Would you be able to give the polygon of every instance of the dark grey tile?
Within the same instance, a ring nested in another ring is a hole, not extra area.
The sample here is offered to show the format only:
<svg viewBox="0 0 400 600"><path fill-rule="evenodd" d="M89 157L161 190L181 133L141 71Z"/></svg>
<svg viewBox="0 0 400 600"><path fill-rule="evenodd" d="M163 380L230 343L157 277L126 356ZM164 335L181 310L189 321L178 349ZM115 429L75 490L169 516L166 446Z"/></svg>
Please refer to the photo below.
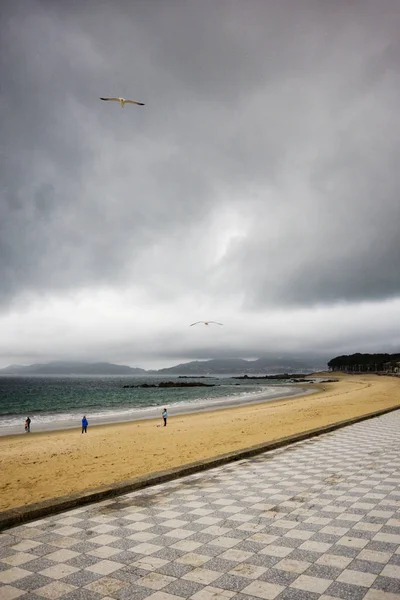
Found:
<svg viewBox="0 0 400 600"><path fill-rule="evenodd" d="M244 551L249 552L256 553L263 549L265 547L265 543L260 543L250 540L244 540L235 546L235 549Z"/></svg>
<svg viewBox="0 0 400 600"><path fill-rule="evenodd" d="M397 544L387 543L388 542L370 541L365 547L366 550L385 552L388 552L392 554L396 552L398 546Z"/></svg>
<svg viewBox="0 0 400 600"><path fill-rule="evenodd" d="M99 558L93 557L89 555L83 554L69 560L68 563L70 565L77 568L83 569L92 565L98 562L99 562Z"/></svg>
<svg viewBox="0 0 400 600"><path fill-rule="evenodd" d="M130 548L134 545L135 545L135 541L134 540L126 539L121 539L117 541L110 544L107 544L108 546L116 549L120 549L122 551L128 550ZM153 543L158 543L153 540L150 541ZM132 532L130 530L129 535L132 535ZM112 531L111 534L113 533Z"/></svg>
<svg viewBox="0 0 400 600"><path fill-rule="evenodd" d="M288 586L295 581L298 577L298 573L286 571L274 567L269 569L258 578L260 580L278 585L284 586Z"/></svg>
<svg viewBox="0 0 400 600"><path fill-rule="evenodd" d="M390 564L400 565L400 554L395 554L390 558L389 563Z"/></svg>
<svg viewBox="0 0 400 600"><path fill-rule="evenodd" d="M309 551L300 549L295 549L290 555L290 559L309 562L313 563L320 558L321 554L316 552Z"/></svg>
<svg viewBox="0 0 400 600"><path fill-rule="evenodd" d="M376 562L360 560L355 559L348 565L347 569L362 572L375 574L379 574L383 569L384 565Z"/></svg>
<svg viewBox="0 0 400 600"><path fill-rule="evenodd" d="M389 592L395 594L400 594L400 583L399 579L392 578L390 577L378 576L371 587L382 591Z"/></svg>
<svg viewBox="0 0 400 600"><path fill-rule="evenodd" d="M212 541L217 536L209 535L211 534L199 533L194 533L190 538L191 541L200 542L198 543L206 544Z"/></svg>
<svg viewBox="0 0 400 600"><path fill-rule="evenodd" d="M37 572L53 566L55 565L55 562L42 557L31 561L22 565L22 568L33 572Z"/></svg>
<svg viewBox="0 0 400 600"><path fill-rule="evenodd" d="M82 553L86 553L95 550L99 548L98 544L96 544L86 541L82 542L79 542L76 544L70 547L71 550ZM54 551L54 547L52 547L52 551Z"/></svg>
<svg viewBox="0 0 400 600"><path fill-rule="evenodd" d="M51 553L55 551L57 551L58 547L52 545L44 544L39 545L41 546L36 547L29 551L29 553L33 554L39 557L41 557Z"/></svg>
<svg viewBox="0 0 400 600"><path fill-rule="evenodd" d="M215 557L212 557L210 560L203 564L202 568L218 571L222 573L226 573L232 569L238 564L237 562L224 559L219 556ZM197 551L202 554L202 547Z"/></svg>
<svg viewBox="0 0 400 600"><path fill-rule="evenodd" d="M334 545L329 549L329 553L332 554L340 556L345 556L349 558L354 558L359 554L360 550L359 548L353 548L341 545Z"/></svg>
<svg viewBox="0 0 400 600"><path fill-rule="evenodd" d="M148 570L141 569L132 565L128 565L112 573L112 577L120 580L125 582L132 583L136 582L138 579L148 574Z"/></svg>
<svg viewBox="0 0 400 600"><path fill-rule="evenodd" d="M254 566L268 567L272 567L283 559L280 557L276 557L258 554L255 554L244 561L244 562L250 564Z"/></svg>
<svg viewBox="0 0 400 600"><path fill-rule="evenodd" d="M294 588L287 588L280 593L274 600L317 600L320 598L320 594L301 590L298 590ZM235 596L235 600L237 600Z"/></svg>
<svg viewBox="0 0 400 600"><path fill-rule="evenodd" d="M15 584L19 589L24 590L28 592L31 592L37 589L53 582L54 580L45 576L35 573L17 581Z"/></svg>
<svg viewBox="0 0 400 600"><path fill-rule="evenodd" d="M162 589L162 593L163 592L171 594L185 598L189 598L204 587L203 585L196 582L181 579L177 579L176 581L172 582Z"/></svg>
<svg viewBox="0 0 400 600"><path fill-rule="evenodd" d="M68 584L74 585L80 587L84 586L93 582L102 577L102 575L89 571L81 570L70 575L62 579L62 581Z"/></svg>
<svg viewBox="0 0 400 600"><path fill-rule="evenodd" d="M326 595L328 595L345 600L362 600L367 592L368 588L335 581L329 587L325 592Z"/></svg>
<svg viewBox="0 0 400 600"><path fill-rule="evenodd" d="M226 590L232 591L239 592L249 585L249 579L231 574L226 573L212 582L212 586Z"/></svg>
<svg viewBox="0 0 400 600"><path fill-rule="evenodd" d="M226 551L226 548L222 548L222 547L210 544L205 544L198 549L198 553L200 553L203 555L213 557L219 556L222 553Z"/></svg>
<svg viewBox="0 0 400 600"><path fill-rule="evenodd" d="M123 588L112 594L112 597L118 600L143 600L147 597L154 593L154 590L150 590L140 586L134 585L130 585L127 587Z"/></svg>
<svg viewBox="0 0 400 600"><path fill-rule="evenodd" d="M152 556L170 561L175 560L187 553L173 548L167 547L166 547L161 550L157 551L156 553L152 554Z"/></svg>
<svg viewBox="0 0 400 600"><path fill-rule="evenodd" d="M326 579L335 580L340 575L342 571L341 569L314 563L303 573L304 575Z"/></svg>
<svg viewBox="0 0 400 600"><path fill-rule="evenodd" d="M194 567L190 565L186 565L179 563L175 561L172 561L159 568L155 569L158 573L174 577L179 578L191 571L194 570Z"/></svg>
<svg viewBox="0 0 400 600"><path fill-rule="evenodd" d="M124 551L114 556L110 556L110 560L116 560L116 561L127 565L138 559L138 554L133 552L128 551Z"/></svg>

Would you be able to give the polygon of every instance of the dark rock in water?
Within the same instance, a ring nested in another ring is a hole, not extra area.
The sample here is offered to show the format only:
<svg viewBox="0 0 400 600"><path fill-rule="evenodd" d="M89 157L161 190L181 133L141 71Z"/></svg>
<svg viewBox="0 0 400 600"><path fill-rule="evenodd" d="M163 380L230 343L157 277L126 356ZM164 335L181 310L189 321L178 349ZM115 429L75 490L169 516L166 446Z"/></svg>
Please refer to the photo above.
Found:
<svg viewBox="0 0 400 600"><path fill-rule="evenodd" d="M256 380L290 380L294 378L300 378L303 380L306 376L306 374L298 374L292 373L294 374L282 373L284 374L269 375L261 376L263 375L257 376L250 376L246 374L242 376L233 377L233 379Z"/></svg>
<svg viewBox="0 0 400 600"><path fill-rule="evenodd" d="M181 382L167 381L165 382L160 382L158 387L166 388L167 387L213 387L216 385L214 384L210 384L199 382Z"/></svg>
<svg viewBox="0 0 400 600"><path fill-rule="evenodd" d="M198 376L194 375L179 375L178 379L212 379L212 377L208 376L204 376L202 375Z"/></svg>
<svg viewBox="0 0 400 600"><path fill-rule="evenodd" d="M161 382L157 385L158 384L150 384L146 383L137 385L124 385L123 388L138 388L136 387L143 388L162 388L185 387L213 387L217 384L208 384L200 382L188 382L168 381Z"/></svg>

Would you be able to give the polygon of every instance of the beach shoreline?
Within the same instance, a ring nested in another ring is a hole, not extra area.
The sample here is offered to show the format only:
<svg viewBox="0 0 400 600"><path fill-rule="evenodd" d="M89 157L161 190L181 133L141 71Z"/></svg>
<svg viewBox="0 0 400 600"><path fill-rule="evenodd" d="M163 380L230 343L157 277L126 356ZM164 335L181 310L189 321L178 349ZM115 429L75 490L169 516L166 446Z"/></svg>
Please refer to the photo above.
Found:
<svg viewBox="0 0 400 600"><path fill-rule="evenodd" d="M0 437L0 466L2 474L0 485L0 510L5 510L117 482L214 457L230 452L306 431L394 406L400 406L400 379L370 375L335 375L336 382L313 385L313 393L209 411L174 416L169 418L167 427L160 427L160 420L146 420L89 427L87 435L76 429L21 435Z"/></svg>
<svg viewBox="0 0 400 600"><path fill-rule="evenodd" d="M209 399L198 399L191 401L175 403L166 405L170 416L176 416L215 411L256 404L305 395L315 391L311 384L289 384L278 386L282 388L272 393L270 389L261 387L257 390L239 395L225 396ZM91 428L95 427L113 425L158 419L163 405L133 408L115 413L110 410L93 415L87 412ZM80 416L46 422L42 422L31 415L32 419L30 435L36 435L40 433L50 433L54 431L60 432L80 428ZM19 425L0 425L0 438L9 437L16 435L25 435L23 424L24 420L22 417Z"/></svg>

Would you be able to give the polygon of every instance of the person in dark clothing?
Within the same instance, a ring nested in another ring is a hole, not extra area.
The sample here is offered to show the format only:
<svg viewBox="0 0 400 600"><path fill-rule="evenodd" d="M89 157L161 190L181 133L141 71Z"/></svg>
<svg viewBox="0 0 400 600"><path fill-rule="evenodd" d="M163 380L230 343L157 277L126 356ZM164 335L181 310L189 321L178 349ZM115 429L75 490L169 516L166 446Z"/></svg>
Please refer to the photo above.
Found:
<svg viewBox="0 0 400 600"><path fill-rule="evenodd" d="M164 422L164 426L168 425L167 424L167 410L168 409L164 408L162 415Z"/></svg>
<svg viewBox="0 0 400 600"><path fill-rule="evenodd" d="M85 433L87 433L88 422L85 415L84 417L83 415L82 422L82 434Z"/></svg>
<svg viewBox="0 0 400 600"><path fill-rule="evenodd" d="M30 428L31 420L28 416L25 422L25 431L28 433L30 433Z"/></svg>

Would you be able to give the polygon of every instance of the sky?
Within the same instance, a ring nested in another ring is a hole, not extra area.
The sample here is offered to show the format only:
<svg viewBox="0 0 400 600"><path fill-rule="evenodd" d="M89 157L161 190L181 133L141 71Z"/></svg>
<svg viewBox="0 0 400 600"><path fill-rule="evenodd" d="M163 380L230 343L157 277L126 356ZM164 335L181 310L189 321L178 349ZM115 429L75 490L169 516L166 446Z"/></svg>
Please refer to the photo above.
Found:
<svg viewBox="0 0 400 600"><path fill-rule="evenodd" d="M99 0L93 1L3 0L0 5L0 102L1 114L0 209L0 366L64 359L101 360L154 369L188 360L228 357L256 358L268 352L298 356L307 351L329 357L352 352L400 352L400 33L400 2L396 0L245 0ZM146 103L141 106L102 102L100 96L120 96ZM219 320L224 326L191 326L197 320Z"/></svg>

